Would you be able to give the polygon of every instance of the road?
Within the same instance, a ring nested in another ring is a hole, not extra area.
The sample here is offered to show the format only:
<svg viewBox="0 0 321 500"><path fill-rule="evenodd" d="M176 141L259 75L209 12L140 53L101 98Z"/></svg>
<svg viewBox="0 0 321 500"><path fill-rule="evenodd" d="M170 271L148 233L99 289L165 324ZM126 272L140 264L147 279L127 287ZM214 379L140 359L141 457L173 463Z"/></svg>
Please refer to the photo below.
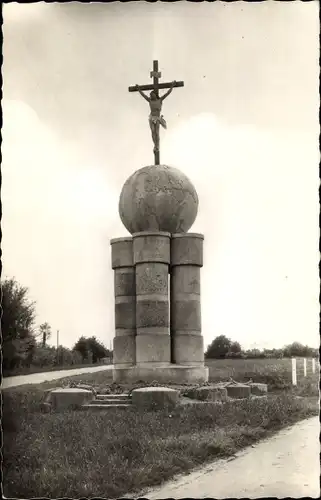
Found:
<svg viewBox="0 0 321 500"><path fill-rule="evenodd" d="M1 389L5 389L10 387L14 387L27 384L36 384L61 378L84 373L89 373L107 370L111 370L113 367L113 365L90 367L68 370L63 370L25 375L21 375L10 377L3 378L1 386Z"/></svg>
<svg viewBox="0 0 321 500"><path fill-rule="evenodd" d="M285 429L274 436L242 451L233 459L217 461L199 470L178 478L165 484L161 487L142 492L137 498L146 497L150 500L169 498L176 499L187 497L194 498L256 498L289 497L296 498L305 497L319 498L320 492L320 486L319 482L320 472L319 454L320 450L319 439L320 426L318 416L296 423L293 427Z"/></svg>

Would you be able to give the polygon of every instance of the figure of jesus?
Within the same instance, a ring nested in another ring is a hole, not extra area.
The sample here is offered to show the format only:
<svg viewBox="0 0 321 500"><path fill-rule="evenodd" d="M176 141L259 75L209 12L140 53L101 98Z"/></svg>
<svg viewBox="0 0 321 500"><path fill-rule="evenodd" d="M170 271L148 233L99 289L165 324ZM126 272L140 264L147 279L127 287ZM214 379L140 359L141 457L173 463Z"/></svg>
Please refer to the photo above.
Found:
<svg viewBox="0 0 321 500"><path fill-rule="evenodd" d="M140 94L149 104L150 108L149 123L151 131L153 141L154 145L154 153L159 151L159 130L160 124L165 130L167 127L166 121L161 113L162 108L162 104L164 100L172 91L175 85L176 81L173 81L170 88L163 96L159 97L155 90L151 91L149 97L141 91L138 85L135 86L136 89Z"/></svg>

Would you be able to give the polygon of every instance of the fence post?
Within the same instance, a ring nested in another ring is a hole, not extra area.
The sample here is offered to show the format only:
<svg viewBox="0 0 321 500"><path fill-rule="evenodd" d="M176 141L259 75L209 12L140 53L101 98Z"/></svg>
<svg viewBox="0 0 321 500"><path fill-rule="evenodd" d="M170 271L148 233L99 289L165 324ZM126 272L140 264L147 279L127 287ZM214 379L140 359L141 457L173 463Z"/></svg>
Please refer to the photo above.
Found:
<svg viewBox="0 0 321 500"><path fill-rule="evenodd" d="M305 357L303 360L304 376L305 378L307 375L307 361Z"/></svg>
<svg viewBox="0 0 321 500"><path fill-rule="evenodd" d="M312 372L315 373L315 358L312 358Z"/></svg>
<svg viewBox="0 0 321 500"><path fill-rule="evenodd" d="M296 358L292 358L292 385L296 386L297 384L297 380L296 363Z"/></svg>

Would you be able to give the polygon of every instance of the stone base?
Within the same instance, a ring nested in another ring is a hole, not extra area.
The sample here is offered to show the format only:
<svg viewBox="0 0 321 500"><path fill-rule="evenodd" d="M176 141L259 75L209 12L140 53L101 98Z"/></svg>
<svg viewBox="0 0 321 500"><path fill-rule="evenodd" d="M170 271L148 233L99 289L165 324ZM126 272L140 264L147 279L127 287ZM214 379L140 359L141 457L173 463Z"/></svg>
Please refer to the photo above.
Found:
<svg viewBox="0 0 321 500"><path fill-rule="evenodd" d="M129 368L119 368L115 367L113 370L113 381L119 383L131 383L139 381L150 382L156 381L160 383L187 384L203 383L208 381L208 377L209 371L207 367L201 366L186 366L171 364L166 365L168 366L154 366L150 363L151 366L133 366Z"/></svg>

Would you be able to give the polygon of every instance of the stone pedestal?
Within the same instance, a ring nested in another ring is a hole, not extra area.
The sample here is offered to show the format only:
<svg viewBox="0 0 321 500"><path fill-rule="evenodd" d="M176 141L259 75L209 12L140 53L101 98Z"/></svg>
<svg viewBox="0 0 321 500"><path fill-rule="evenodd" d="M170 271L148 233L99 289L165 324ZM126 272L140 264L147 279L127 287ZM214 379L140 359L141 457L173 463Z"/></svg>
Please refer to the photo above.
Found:
<svg viewBox="0 0 321 500"><path fill-rule="evenodd" d="M183 173L176 169L165 165L152 165L136 171L124 184L119 201L119 212L122 222L133 237L112 240L112 266L115 272L115 314L116 332L114 342L114 363L113 378L115 382L124 383L138 381L170 383L202 383L208 381L208 368L204 367L203 342L201 331L200 288L200 268L202 264L203 235L186 233L195 220L198 208L198 196L192 183ZM169 270L171 274L171 315L170 313L168 284Z"/></svg>
<svg viewBox="0 0 321 500"><path fill-rule="evenodd" d="M113 362L116 368L126 368L135 364L136 360L136 297L135 274L135 269L133 261L133 240L131 236L126 238L119 238L111 240L112 254L112 267L114 271L115 312L115 335L113 343Z"/></svg>
<svg viewBox="0 0 321 500"><path fill-rule="evenodd" d="M170 259L170 234L166 232L141 232L133 234L133 255L136 272L136 358L137 366L162 366L170 362L169 308L168 285L168 270Z"/></svg>

